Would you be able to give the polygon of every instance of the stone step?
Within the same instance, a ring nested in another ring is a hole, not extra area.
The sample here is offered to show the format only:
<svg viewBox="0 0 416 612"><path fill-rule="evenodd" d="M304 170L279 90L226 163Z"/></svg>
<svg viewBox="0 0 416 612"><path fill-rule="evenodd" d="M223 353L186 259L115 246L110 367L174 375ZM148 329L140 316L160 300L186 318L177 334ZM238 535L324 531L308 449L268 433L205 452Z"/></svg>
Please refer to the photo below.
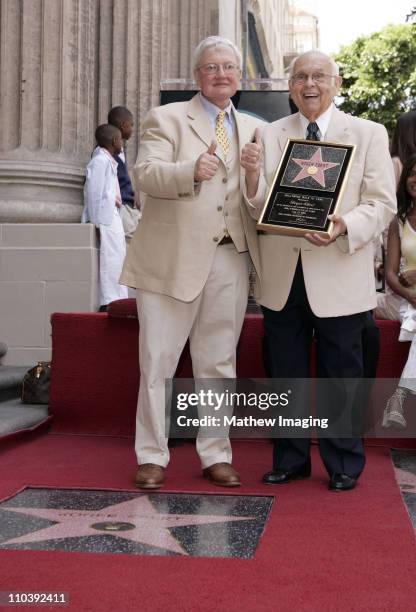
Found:
<svg viewBox="0 0 416 612"><path fill-rule="evenodd" d="M25 374L30 367L31 366L0 366L0 403L20 396L22 380Z"/></svg>
<svg viewBox="0 0 416 612"><path fill-rule="evenodd" d="M48 405L34 405L22 404L19 398L14 398L0 403L0 437L23 430L29 429L37 426L48 418Z"/></svg>

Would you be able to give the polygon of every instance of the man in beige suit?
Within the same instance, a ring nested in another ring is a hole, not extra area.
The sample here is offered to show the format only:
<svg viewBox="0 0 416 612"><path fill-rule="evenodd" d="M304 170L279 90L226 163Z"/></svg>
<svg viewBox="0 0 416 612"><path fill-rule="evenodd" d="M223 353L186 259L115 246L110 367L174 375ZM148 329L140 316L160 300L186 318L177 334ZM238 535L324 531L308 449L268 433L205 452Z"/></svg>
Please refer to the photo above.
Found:
<svg viewBox="0 0 416 612"><path fill-rule="evenodd" d="M361 336L367 313L376 306L372 241L386 227L393 216L396 208L393 170L389 154L387 133L383 126L347 115L335 108L333 100L341 84L338 68L331 58L322 53L312 51L299 56L292 64L290 76L290 93L300 112L268 125L263 134L264 172L261 176L260 145L249 144L243 164L246 170L248 199L253 207L253 216L259 215L288 138L304 138L357 145L356 153L340 209L333 218L334 226L330 240L312 233L302 238L264 234L259 237L262 282L259 288L259 300L262 306L272 374L273 378L308 378L310 346L313 334L317 342L317 373L320 378L350 379L363 377ZM319 439L320 453L330 478L330 490L353 489L365 463L362 439L344 438ZM279 484L310 475L310 439L281 439L274 447L273 469L262 478L268 484Z"/></svg>
<svg viewBox="0 0 416 612"><path fill-rule="evenodd" d="M255 266L258 267L258 247L255 223L241 198L245 178L239 162L243 145L252 141L258 120L236 112L230 100L237 90L241 66L241 54L231 42L219 37L211 37L199 43L194 56L194 75L200 91L191 101L171 104L151 110L143 123L139 157L134 172L137 183L146 195L146 203L140 225L130 245L121 279L123 283L137 288L137 302L140 325L139 351L141 374L136 426L136 453L139 465L135 483L141 488L152 489L162 486L169 457L165 427L165 379L173 378L180 355L189 336L194 378L234 378L236 374L236 347L247 306L249 251ZM196 440L204 477L221 486L238 486L241 480L231 465L231 446L228 438L200 438Z"/></svg>

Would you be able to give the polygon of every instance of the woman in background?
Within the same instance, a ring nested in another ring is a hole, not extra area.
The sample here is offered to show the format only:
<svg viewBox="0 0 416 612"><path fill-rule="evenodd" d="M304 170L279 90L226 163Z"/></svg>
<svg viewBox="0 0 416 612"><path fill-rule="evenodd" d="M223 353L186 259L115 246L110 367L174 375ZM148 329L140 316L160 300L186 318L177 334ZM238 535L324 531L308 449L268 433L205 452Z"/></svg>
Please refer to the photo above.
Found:
<svg viewBox="0 0 416 612"><path fill-rule="evenodd" d="M405 161L412 155L416 153L416 110L413 110L402 115L398 118L395 130L392 139L390 152L394 167L396 179L396 184L398 184Z"/></svg>
<svg viewBox="0 0 416 612"><path fill-rule="evenodd" d="M402 322L399 341L411 341L408 359L402 373L398 387L388 401L384 412L383 427L406 428L406 423L403 407L404 401L409 394L416 394L416 244L416 154L412 154L404 163L397 190L398 210L397 216L390 224L388 234L388 251L386 271L386 280L393 292L401 298L400 307L395 318Z"/></svg>
<svg viewBox="0 0 416 612"><path fill-rule="evenodd" d="M390 150L396 179L396 188L398 185L404 163L411 155L416 154L416 111L411 111L400 116L397 121L394 133L392 138ZM396 295L387 284L383 291L377 292L377 308L375 312L375 318L393 320L399 320L400 296ZM377 280L381 281L385 275L384 264L384 260L387 255L387 231L386 229L375 243L375 272Z"/></svg>

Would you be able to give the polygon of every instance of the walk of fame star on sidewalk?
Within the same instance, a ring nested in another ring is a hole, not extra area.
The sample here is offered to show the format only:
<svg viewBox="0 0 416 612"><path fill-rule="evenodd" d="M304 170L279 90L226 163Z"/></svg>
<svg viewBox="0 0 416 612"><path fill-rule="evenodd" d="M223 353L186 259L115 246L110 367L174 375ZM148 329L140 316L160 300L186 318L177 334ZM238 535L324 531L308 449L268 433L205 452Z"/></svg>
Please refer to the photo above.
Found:
<svg viewBox="0 0 416 612"><path fill-rule="evenodd" d="M339 163L329 162L322 161L322 150L319 146L316 151L310 159L290 158L303 169L298 174L291 182L294 183L308 177L313 179L324 188L326 187L324 172L332 167L339 166Z"/></svg>
<svg viewBox="0 0 416 612"><path fill-rule="evenodd" d="M416 493L416 475L407 470L397 467L396 466L395 473L396 479L400 488L409 492Z"/></svg>
<svg viewBox="0 0 416 612"><path fill-rule="evenodd" d="M254 520L255 516L245 517L237 516L159 513L146 494L123 502L107 506L98 510L36 508L32 507L18 507L2 506L3 510L57 522L54 525L3 541L1 546L6 545L30 543L65 538L71 538L85 536L107 535L160 548L183 555L189 554L168 529L183 526L191 526Z"/></svg>

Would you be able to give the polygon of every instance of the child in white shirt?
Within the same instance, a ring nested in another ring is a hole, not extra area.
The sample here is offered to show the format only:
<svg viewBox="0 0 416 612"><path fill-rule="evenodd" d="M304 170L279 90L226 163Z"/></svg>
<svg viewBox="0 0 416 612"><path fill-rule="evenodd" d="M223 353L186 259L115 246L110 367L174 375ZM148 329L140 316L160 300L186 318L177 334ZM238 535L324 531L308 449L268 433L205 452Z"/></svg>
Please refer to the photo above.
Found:
<svg viewBox="0 0 416 612"><path fill-rule="evenodd" d="M86 170L86 179L84 187L84 208L81 221L85 223L92 222L100 231L100 312L106 311L108 304L112 301L129 297L127 287L120 285L119 280L126 252L126 246L123 227L120 216L121 197L117 175L117 162L113 156L118 155L122 148L122 137L119 129L109 124L103 124L98 127L95 133L95 138L98 146L95 150Z"/></svg>

